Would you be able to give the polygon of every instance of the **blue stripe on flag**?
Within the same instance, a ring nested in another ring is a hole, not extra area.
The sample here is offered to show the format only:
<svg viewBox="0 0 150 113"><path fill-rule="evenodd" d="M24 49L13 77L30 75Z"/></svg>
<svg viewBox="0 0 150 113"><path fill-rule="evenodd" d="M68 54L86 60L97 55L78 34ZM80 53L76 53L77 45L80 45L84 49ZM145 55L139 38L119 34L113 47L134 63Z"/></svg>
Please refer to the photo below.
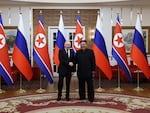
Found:
<svg viewBox="0 0 150 113"><path fill-rule="evenodd" d="M8 75L10 73L6 72L6 68L5 70L3 66L0 62L0 76L2 76L3 77L5 81L9 86L13 84L13 82L12 82L10 77L12 76Z"/></svg>
<svg viewBox="0 0 150 113"><path fill-rule="evenodd" d="M53 83L53 80L52 75L50 69L49 71L46 65L42 59L41 60L40 56L35 49L34 47L33 52L34 59L42 71L46 76L49 82L52 83Z"/></svg>
<svg viewBox="0 0 150 113"><path fill-rule="evenodd" d="M117 50L116 52L114 48L112 48L112 54L113 56L116 60L118 64L122 69L125 73L127 77L130 82L132 81L131 74L127 66L124 62L122 58L117 54Z"/></svg>
<svg viewBox="0 0 150 113"><path fill-rule="evenodd" d="M39 20L42 24L43 25L44 25L43 22L42 16L41 14Z"/></svg>
<svg viewBox="0 0 150 113"><path fill-rule="evenodd" d="M118 15L117 17L117 20L120 25L120 20Z"/></svg>
<svg viewBox="0 0 150 113"><path fill-rule="evenodd" d="M28 60L30 62L28 50L27 45L25 38L19 29L18 29L16 38L15 43L16 45L24 55Z"/></svg>
<svg viewBox="0 0 150 113"><path fill-rule="evenodd" d="M81 21L80 16L79 14L77 19L81 25Z"/></svg>
<svg viewBox="0 0 150 113"><path fill-rule="evenodd" d="M0 13L0 25L1 23L3 27L2 17Z"/></svg>
<svg viewBox="0 0 150 113"><path fill-rule="evenodd" d="M146 58L146 52L143 38L142 36L136 28L135 30L133 42L136 46L136 47L140 49L140 50L144 55Z"/></svg>
<svg viewBox="0 0 150 113"><path fill-rule="evenodd" d="M76 52L77 52L74 47L73 50L74 56L76 56Z"/></svg>
<svg viewBox="0 0 150 113"><path fill-rule="evenodd" d="M106 52L106 47L104 39L102 35L97 28L95 34L94 42L98 48L102 51L105 56L105 58L106 56L108 60L107 50Z"/></svg>
<svg viewBox="0 0 150 113"><path fill-rule="evenodd" d="M64 37L60 30L58 30L57 36L56 43L59 49L64 49L65 38Z"/></svg>

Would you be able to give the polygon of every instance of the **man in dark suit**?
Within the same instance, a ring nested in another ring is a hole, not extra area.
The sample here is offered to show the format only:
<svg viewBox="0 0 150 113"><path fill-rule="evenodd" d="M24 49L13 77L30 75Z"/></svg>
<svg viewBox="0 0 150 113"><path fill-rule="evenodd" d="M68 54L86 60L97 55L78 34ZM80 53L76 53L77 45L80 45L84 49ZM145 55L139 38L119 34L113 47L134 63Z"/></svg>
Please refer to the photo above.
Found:
<svg viewBox="0 0 150 113"><path fill-rule="evenodd" d="M75 71L75 67L74 62L75 61L74 57L74 53L72 49L69 48L71 48L71 44L70 41L66 41L64 45L65 49L59 51L59 56L60 64L58 68L59 77L58 86L58 96L57 101L60 101L61 99L62 94L63 82L65 76L66 78L66 100L69 101L70 99L69 97L70 89L71 73Z"/></svg>
<svg viewBox="0 0 150 113"><path fill-rule="evenodd" d="M78 52L77 50L76 59L76 63L78 64L77 73L79 85L79 92L80 100L82 100L86 99L85 87L85 83L87 83L88 95L88 100L91 102L95 101L94 100L94 89L93 80L93 76L95 72L95 68L96 66L95 62L95 58L94 54L92 50L87 48L87 41L85 40L83 40L80 42L81 48Z"/></svg>

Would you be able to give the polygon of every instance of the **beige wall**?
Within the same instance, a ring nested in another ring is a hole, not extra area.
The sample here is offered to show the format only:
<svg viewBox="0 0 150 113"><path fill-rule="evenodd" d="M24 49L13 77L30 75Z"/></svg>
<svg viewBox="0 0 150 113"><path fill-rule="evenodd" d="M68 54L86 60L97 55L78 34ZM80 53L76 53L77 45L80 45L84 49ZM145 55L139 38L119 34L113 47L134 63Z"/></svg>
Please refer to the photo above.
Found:
<svg viewBox="0 0 150 113"><path fill-rule="evenodd" d="M58 26L59 22L60 15L60 11L64 12L63 13L63 16L64 26L75 26L76 24L77 17L78 13L77 15L78 10L76 9L66 9L60 10L62 9L42 9L42 15L44 23L44 25L46 33L48 33L48 26ZM88 42L89 42L89 46L91 47L91 42L90 38L91 34L90 33L91 29L94 29L96 24L97 15L97 11L100 9L79 9L80 13L81 22L82 26L85 26L85 37ZM33 30L35 34L35 32L37 27L37 23L39 18L39 14L40 10L38 9L34 9L33 12Z"/></svg>

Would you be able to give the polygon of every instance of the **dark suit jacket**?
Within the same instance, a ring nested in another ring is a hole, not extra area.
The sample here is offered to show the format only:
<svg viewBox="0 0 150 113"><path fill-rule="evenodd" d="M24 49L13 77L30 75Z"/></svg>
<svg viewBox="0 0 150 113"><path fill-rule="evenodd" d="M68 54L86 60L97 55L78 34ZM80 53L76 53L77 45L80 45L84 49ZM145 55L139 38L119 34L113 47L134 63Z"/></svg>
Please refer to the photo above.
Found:
<svg viewBox="0 0 150 113"><path fill-rule="evenodd" d="M81 50L77 51L76 58L76 63L78 64L77 69L77 73L78 77L88 77L92 75L92 71L95 71L96 66L95 61L95 57L93 51L91 49L87 49L85 50Z"/></svg>
<svg viewBox="0 0 150 113"><path fill-rule="evenodd" d="M70 49L70 56L69 58L65 50L65 49L59 51L59 56L60 64L58 68L58 73L61 74L65 75L71 72L75 72L75 60L74 53L72 49ZM73 62L74 64L74 66L73 67L69 66L69 62Z"/></svg>

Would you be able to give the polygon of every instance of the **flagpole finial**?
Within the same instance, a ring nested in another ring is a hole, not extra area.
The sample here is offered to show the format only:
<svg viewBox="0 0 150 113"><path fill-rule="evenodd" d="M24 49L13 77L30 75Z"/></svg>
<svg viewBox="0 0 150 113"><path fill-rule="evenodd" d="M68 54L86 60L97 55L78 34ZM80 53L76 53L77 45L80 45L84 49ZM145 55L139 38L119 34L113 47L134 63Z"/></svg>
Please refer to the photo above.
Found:
<svg viewBox="0 0 150 113"><path fill-rule="evenodd" d="M80 10L78 10L77 13L80 14Z"/></svg>
<svg viewBox="0 0 150 113"><path fill-rule="evenodd" d="M42 15L42 10L40 10L40 15Z"/></svg>
<svg viewBox="0 0 150 113"><path fill-rule="evenodd" d="M19 14L22 14L21 9L21 7L19 7Z"/></svg>
<svg viewBox="0 0 150 113"><path fill-rule="evenodd" d="M62 16L63 11L61 9L60 13Z"/></svg>
<svg viewBox="0 0 150 113"><path fill-rule="evenodd" d="M138 13L137 11L137 15L140 15L139 11Z"/></svg>
<svg viewBox="0 0 150 113"><path fill-rule="evenodd" d="M137 10L137 15L140 15L140 9Z"/></svg>

